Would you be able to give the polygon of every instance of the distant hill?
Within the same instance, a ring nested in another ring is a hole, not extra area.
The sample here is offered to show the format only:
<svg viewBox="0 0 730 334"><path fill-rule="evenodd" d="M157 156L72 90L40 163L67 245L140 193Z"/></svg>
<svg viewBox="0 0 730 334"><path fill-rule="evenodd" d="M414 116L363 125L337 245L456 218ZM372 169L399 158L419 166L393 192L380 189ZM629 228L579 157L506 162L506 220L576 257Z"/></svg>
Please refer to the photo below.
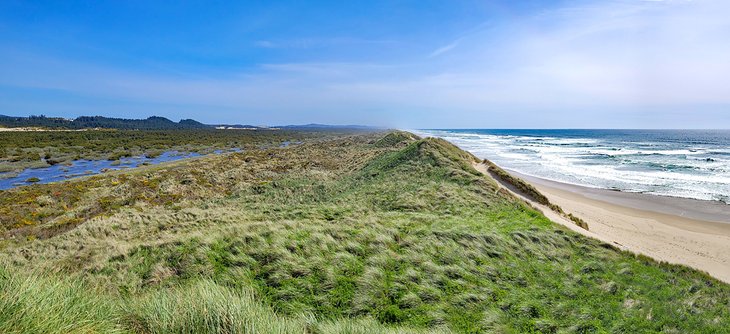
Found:
<svg viewBox="0 0 730 334"><path fill-rule="evenodd" d="M269 127L258 126L243 124L210 124L209 126L217 128L236 129L266 129Z"/></svg>
<svg viewBox="0 0 730 334"><path fill-rule="evenodd" d="M300 125L289 125L268 127L243 124L204 124L191 119L184 119L179 122L172 121L164 117L152 116L145 119L134 119L112 118L101 116L82 116L72 119L57 117L49 117L42 115L37 116L21 117L0 115L0 127L33 127L54 128L73 129L96 128L123 129L156 130L181 129L211 129L215 128L238 129L282 129L323 130L344 129L369 130L382 129L378 127L358 125L333 125L312 123Z"/></svg>
<svg viewBox="0 0 730 334"><path fill-rule="evenodd" d="M75 119L68 119L57 117L36 116L22 117L17 117L0 115L0 126L11 127L36 127L77 129L92 128L129 129L152 130L181 129L203 129L212 127L191 119L184 119L179 122L175 122L163 117L153 116L146 119L133 119L111 118L100 116L82 116Z"/></svg>
<svg viewBox="0 0 730 334"><path fill-rule="evenodd" d="M378 127L358 125L331 125L325 124L309 123L311 124L297 125L293 125L277 126L277 128L288 129L361 129L366 130L381 129Z"/></svg>

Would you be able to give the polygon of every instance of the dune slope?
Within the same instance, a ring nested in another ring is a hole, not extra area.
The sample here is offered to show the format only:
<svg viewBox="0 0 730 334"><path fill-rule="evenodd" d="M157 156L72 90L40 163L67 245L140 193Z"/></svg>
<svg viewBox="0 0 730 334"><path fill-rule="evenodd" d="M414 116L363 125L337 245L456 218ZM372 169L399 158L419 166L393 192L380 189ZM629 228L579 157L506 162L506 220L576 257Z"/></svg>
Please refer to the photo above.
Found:
<svg viewBox="0 0 730 334"><path fill-rule="evenodd" d="M230 333L280 332L284 333L395 332L692 332L721 333L730 327L730 287L702 273L682 266L665 264L621 251L552 222L498 186L494 180L474 169L475 157L440 139L421 139L402 131L383 134L366 134L279 149L257 150L178 162L57 184L31 186L0 193L0 205L25 211L27 221L2 221L4 268L0 277L0 332L209 332Z"/></svg>

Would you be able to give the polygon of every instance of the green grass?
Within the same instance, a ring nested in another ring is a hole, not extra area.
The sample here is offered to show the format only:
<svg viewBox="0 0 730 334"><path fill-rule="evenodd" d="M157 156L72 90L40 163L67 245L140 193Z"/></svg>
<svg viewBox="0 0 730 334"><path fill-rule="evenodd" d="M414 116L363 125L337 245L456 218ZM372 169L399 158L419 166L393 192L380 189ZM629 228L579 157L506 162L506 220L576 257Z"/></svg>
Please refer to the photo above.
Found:
<svg viewBox="0 0 730 334"><path fill-rule="evenodd" d="M408 132L402 131L392 131L381 138L375 141L374 145L380 148L395 147L401 145L406 145L411 142L420 138Z"/></svg>
<svg viewBox="0 0 730 334"><path fill-rule="evenodd" d="M5 333L125 333L120 324L123 320L114 299L108 298L100 298L98 293L84 285L81 281L57 277L50 279L33 275L10 274L7 270L1 270L0 275L0 332Z"/></svg>
<svg viewBox="0 0 730 334"><path fill-rule="evenodd" d="M289 318L278 316L269 308L256 302L250 292L242 291L237 292L210 281L203 280L186 285L148 293L127 303L126 310L132 319L131 326L134 331L149 333L306 333L306 321L302 318Z"/></svg>
<svg viewBox="0 0 730 334"><path fill-rule="evenodd" d="M525 181L510 174L492 162L486 159L481 162L487 166L487 172L496 179L498 179L514 188L516 192L517 192L538 203L546 206L557 213L562 215L574 222L578 226L586 230L589 230L588 224L582 219L570 213L566 214L561 207L549 201L549 199L533 186Z"/></svg>
<svg viewBox="0 0 730 334"><path fill-rule="evenodd" d="M486 159L482 161L487 167L487 171L495 177L516 188L517 190L536 202L548 206L554 206L549 200L548 198L538 191L535 187L521 179L513 176L492 162ZM563 209L556 208L560 213Z"/></svg>
<svg viewBox="0 0 730 334"><path fill-rule="evenodd" d="M122 298L108 295L79 279L52 278L31 274L10 276L3 270L0 283L0 332L9 334L14 333L60 334L71 333L278 333L419 333L424 331L393 327L387 327L369 318L353 319L319 320L313 316L286 317L277 314L269 307L257 301L250 290L235 290L205 279L197 280L165 289L155 289L130 298Z"/></svg>
<svg viewBox="0 0 730 334"><path fill-rule="evenodd" d="M53 185L39 185L0 193L0 204L31 217L43 214L44 218L24 227L3 221L7 234L17 238L4 240L2 258L6 264L2 294L3 305L19 300L31 301L2 314L3 329L91 325L136 332L257 332L308 333L429 332L433 331L519 333L542 332L675 332L724 333L730 328L730 287L706 275L685 267L665 264L625 252L557 226L519 200L498 191L497 184L471 167L477 159L442 140L411 137L399 133L358 135L282 149L256 150L156 166ZM35 234L62 223L71 211L78 220L71 227L43 235ZM65 324L49 323L40 315L74 311ZM38 282L19 289L17 282L29 281ZM100 293L67 297L91 289ZM67 197L48 196L57 190Z"/></svg>
<svg viewBox="0 0 730 334"><path fill-rule="evenodd" d="M0 177L12 176L25 168L41 168L53 165L70 163L74 160L82 159L89 160L118 160L124 157L144 155L153 158L166 151L194 152L204 154L217 150L240 149L257 149L261 147L277 147L283 142L301 142L309 140L319 140L358 133L356 130L258 130L254 131L201 129L193 130L97 130L79 131L26 131L0 132L0 173L11 172Z"/></svg>

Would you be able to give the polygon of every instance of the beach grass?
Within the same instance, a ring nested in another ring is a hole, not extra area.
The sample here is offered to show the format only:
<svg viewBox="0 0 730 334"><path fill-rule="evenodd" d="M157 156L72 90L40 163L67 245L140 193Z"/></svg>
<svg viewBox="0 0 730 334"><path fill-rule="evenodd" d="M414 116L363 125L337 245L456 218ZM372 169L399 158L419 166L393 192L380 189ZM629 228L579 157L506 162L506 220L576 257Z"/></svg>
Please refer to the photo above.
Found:
<svg viewBox="0 0 730 334"><path fill-rule="evenodd" d="M270 148L182 161L55 184L29 186L0 193L1 216L4 230L0 328L10 332L56 333L55 327L79 332L342 333L481 332L512 333L671 332L724 333L730 328L730 287L701 272L622 251L559 226L499 188L495 180L473 169L478 159L443 140L392 132L351 135L284 148Z"/></svg>
<svg viewBox="0 0 730 334"><path fill-rule="evenodd" d="M533 201L546 206L551 210L569 219L578 226L586 230L589 230L588 224L582 219L570 213L566 213L561 207L553 203L543 194L532 185L519 178L512 175L487 159L483 159L482 162L487 168L487 172L497 180L502 182L518 193Z"/></svg>
<svg viewBox="0 0 730 334"><path fill-rule="evenodd" d="M309 130L272 130L268 129L252 130L181 129L177 130L133 130L89 129L84 131L26 131L0 132L0 173L12 173L0 177L6 177L28 168L43 168L58 164L70 163L74 160L118 160L125 157L140 156L155 157L166 151L207 154L218 150L243 149L258 149L264 147L277 147L284 142L302 142L308 140L319 140L358 132L358 130L342 129L326 131L313 129Z"/></svg>

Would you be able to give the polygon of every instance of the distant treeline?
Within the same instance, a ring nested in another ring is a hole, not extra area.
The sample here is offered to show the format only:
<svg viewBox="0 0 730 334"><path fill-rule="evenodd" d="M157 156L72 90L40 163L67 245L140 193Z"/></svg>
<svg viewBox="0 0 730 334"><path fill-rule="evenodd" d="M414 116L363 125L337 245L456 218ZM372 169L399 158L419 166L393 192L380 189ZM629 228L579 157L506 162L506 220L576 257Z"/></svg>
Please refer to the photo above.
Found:
<svg viewBox="0 0 730 334"><path fill-rule="evenodd" d="M100 116L82 116L72 120L58 117L47 117L43 115L38 116L20 117L13 117L0 115L0 126L9 127L35 127L76 129L91 128L129 129L152 130L189 129L203 129L212 127L190 119L184 119L179 122L175 122L163 117L153 116L146 119L133 119L111 118Z"/></svg>

